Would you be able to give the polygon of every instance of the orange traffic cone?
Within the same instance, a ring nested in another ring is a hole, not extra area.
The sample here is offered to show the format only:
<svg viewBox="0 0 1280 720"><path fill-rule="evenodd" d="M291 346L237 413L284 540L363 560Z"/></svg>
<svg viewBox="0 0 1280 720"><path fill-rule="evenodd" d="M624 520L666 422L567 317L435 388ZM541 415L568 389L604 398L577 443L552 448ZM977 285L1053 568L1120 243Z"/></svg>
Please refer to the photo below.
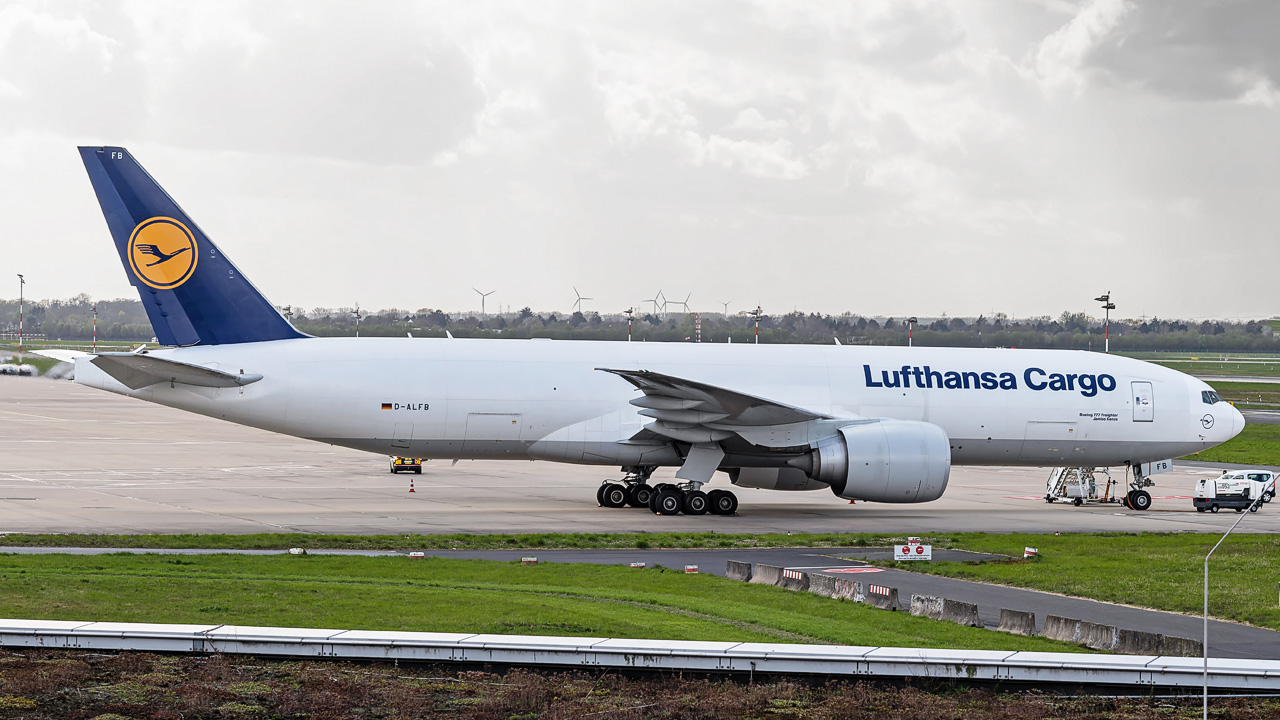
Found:
<svg viewBox="0 0 1280 720"><path fill-rule="evenodd" d="M410 478L410 487L408 492L413 493L415 492L414 485L414 480L412 476Z"/></svg>
<svg viewBox="0 0 1280 720"><path fill-rule="evenodd" d="M856 504L856 501L850 499L849 504Z"/></svg>

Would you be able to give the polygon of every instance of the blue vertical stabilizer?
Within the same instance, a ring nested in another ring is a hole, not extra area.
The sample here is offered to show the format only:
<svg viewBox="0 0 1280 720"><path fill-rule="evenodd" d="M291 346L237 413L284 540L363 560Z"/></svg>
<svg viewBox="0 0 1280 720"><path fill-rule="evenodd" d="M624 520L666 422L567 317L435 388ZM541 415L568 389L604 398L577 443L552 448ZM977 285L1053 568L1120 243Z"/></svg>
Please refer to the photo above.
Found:
<svg viewBox="0 0 1280 720"><path fill-rule="evenodd" d="M265 298L125 149L116 147L83 147L79 150L130 281L137 289L160 344L177 346L243 343L307 337L295 329Z"/></svg>

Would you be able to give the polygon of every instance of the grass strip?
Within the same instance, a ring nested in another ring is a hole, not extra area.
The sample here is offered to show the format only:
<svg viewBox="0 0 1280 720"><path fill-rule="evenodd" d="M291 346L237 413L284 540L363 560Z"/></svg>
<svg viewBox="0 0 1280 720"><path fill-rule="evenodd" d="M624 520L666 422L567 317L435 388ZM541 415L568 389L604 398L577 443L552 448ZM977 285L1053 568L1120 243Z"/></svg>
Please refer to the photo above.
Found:
<svg viewBox="0 0 1280 720"><path fill-rule="evenodd" d="M618 566L562 564L521 565L517 562L394 557L201 555L181 557L121 554L84 556L58 555L0 555L0 616L45 619L85 619L128 622L205 623L415 631L501 633L723 641L802 642L881 646L1063 651L1080 649L1041 638L1025 638L877 610L865 605L781 589L661 569L635 570Z"/></svg>
<svg viewBox="0 0 1280 720"><path fill-rule="evenodd" d="M1195 533L1159 534L1065 534L1061 535L964 533L949 536L944 542L950 547L1009 556L1008 560L976 562L882 563L886 566L962 579L1042 590L1066 595L1195 615L1203 611L1203 559L1220 536ZM1215 617L1280 630L1280 610L1277 606L1276 581L1280 574L1280 536L1263 534L1232 534L1211 560L1210 614ZM1022 560L1024 547L1036 547L1040 553L1032 559Z"/></svg>
<svg viewBox="0 0 1280 720"><path fill-rule="evenodd" d="M1242 432L1234 438L1225 443L1187 456L1182 459L1210 462L1225 463L1241 465L1280 465L1280 424L1269 424L1251 423L1246 425Z"/></svg>
<svg viewBox="0 0 1280 720"><path fill-rule="evenodd" d="M1247 406L1256 403L1263 403L1280 404L1280 383L1269 383L1259 382L1255 383L1233 382L1211 382L1210 385L1225 399L1235 404Z"/></svg>

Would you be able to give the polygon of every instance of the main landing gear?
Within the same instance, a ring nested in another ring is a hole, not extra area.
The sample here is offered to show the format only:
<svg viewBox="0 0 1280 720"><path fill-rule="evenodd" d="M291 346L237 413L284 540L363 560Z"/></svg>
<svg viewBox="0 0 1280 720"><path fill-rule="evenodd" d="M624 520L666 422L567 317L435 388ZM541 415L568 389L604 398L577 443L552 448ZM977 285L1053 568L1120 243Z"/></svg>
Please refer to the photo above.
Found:
<svg viewBox="0 0 1280 720"><path fill-rule="evenodd" d="M1135 510L1142 511L1150 509L1152 502L1152 496L1143 488L1154 486L1154 482L1142 474L1141 465L1130 465L1131 474L1130 489L1124 500L1125 507Z"/></svg>
<svg viewBox="0 0 1280 720"><path fill-rule="evenodd" d="M681 484L663 483L652 486L647 483L656 466L626 467L627 475L620 481L606 481L597 489L597 501L601 506L609 508L636 507L648 507L654 514L671 515L683 513L689 515L734 515L739 502L733 493L725 490L714 490L706 494L700 490L701 483L690 482Z"/></svg>

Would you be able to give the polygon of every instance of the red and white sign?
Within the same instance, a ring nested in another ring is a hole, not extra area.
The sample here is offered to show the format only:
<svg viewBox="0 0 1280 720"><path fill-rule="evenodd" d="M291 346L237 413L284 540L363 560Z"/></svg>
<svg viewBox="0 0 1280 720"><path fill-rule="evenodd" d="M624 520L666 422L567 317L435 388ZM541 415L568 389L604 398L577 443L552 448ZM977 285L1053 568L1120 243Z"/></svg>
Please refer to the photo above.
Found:
<svg viewBox="0 0 1280 720"><path fill-rule="evenodd" d="M856 574L857 573L875 573L884 571L880 568L870 567L846 567L844 568L832 568L824 570L823 572L830 573Z"/></svg>
<svg viewBox="0 0 1280 720"><path fill-rule="evenodd" d="M699 569L697 565L684 565L684 572L687 574L699 574Z"/></svg>
<svg viewBox="0 0 1280 720"><path fill-rule="evenodd" d="M910 542L905 545L894 545L894 559L899 561L914 560L932 560L932 549L931 545L914 542Z"/></svg>
<svg viewBox="0 0 1280 720"><path fill-rule="evenodd" d="M1024 559L1037 556L1038 554L1038 549L1031 547L1024 547Z"/></svg>
<svg viewBox="0 0 1280 720"><path fill-rule="evenodd" d="M647 564L643 562L630 562L630 569L645 569Z"/></svg>

